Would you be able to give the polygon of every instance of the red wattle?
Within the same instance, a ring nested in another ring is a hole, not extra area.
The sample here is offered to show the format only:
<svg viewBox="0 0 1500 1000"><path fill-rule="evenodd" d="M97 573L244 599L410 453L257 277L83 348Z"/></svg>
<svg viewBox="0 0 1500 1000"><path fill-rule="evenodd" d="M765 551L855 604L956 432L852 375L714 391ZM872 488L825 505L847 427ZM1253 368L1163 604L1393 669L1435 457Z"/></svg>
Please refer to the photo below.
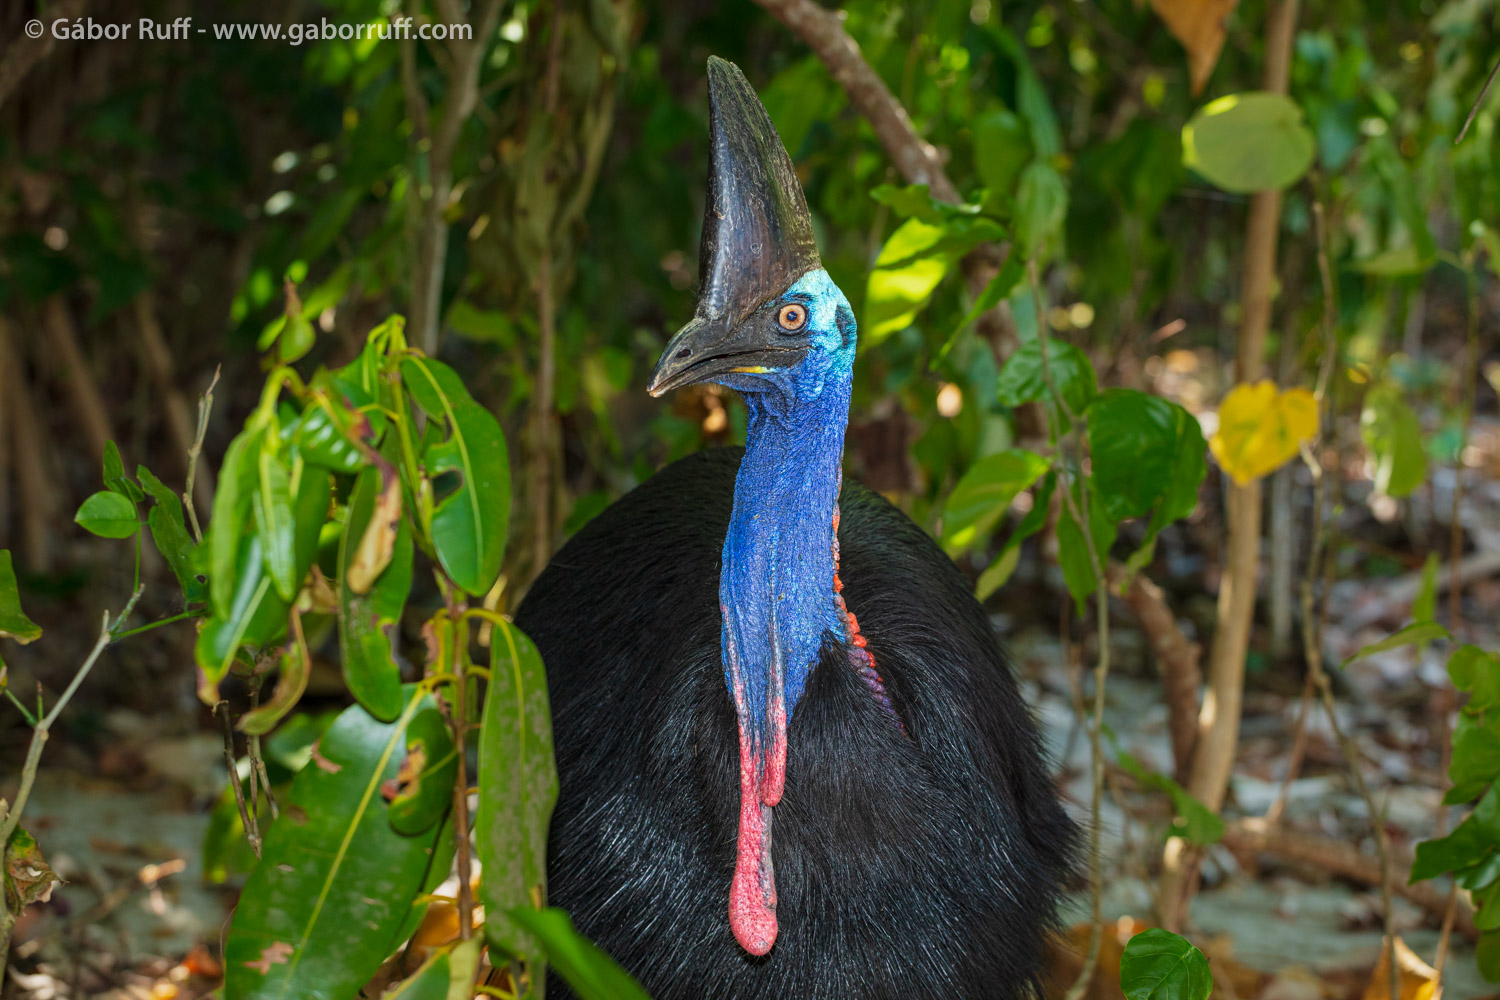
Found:
<svg viewBox="0 0 1500 1000"><path fill-rule="evenodd" d="M764 802L766 790L762 781L763 758L751 751L747 736L742 727L740 742L741 805L737 838L736 865L729 898L729 923L738 943L751 955L762 956L769 952L777 937L776 894L771 849L773 808Z"/></svg>

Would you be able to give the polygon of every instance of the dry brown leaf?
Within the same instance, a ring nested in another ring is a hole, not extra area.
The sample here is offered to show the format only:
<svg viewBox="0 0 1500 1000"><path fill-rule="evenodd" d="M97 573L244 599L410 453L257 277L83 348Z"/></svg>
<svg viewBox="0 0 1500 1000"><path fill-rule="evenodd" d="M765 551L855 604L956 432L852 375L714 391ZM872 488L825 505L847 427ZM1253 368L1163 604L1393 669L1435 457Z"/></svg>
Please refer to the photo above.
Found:
<svg viewBox="0 0 1500 1000"><path fill-rule="evenodd" d="M1398 1000L1435 1000L1437 982L1436 971L1405 945L1400 937L1395 940L1400 994ZM1363 995L1363 1000L1389 1000L1389 947L1383 947L1381 957L1370 977Z"/></svg>
<svg viewBox="0 0 1500 1000"><path fill-rule="evenodd" d="M350 590L357 594L366 594L391 561L402 511L402 493L399 478L391 474L386 476L381 493L346 574L346 581Z"/></svg>
<svg viewBox="0 0 1500 1000"><path fill-rule="evenodd" d="M1151 7L1187 51L1192 92L1195 96L1201 94L1216 63L1226 39L1225 20L1238 4L1238 0L1151 0Z"/></svg>

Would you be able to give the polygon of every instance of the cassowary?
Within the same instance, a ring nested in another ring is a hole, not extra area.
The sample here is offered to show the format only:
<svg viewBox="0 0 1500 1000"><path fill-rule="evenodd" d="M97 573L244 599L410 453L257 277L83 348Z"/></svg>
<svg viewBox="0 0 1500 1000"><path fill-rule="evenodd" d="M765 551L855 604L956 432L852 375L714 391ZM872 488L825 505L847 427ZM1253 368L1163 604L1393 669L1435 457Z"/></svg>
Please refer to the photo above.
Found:
<svg viewBox="0 0 1500 1000"><path fill-rule="evenodd" d="M748 447L696 454L665 469L599 515L564 546L530 589L515 620L536 642L548 669L561 788L550 841L550 897L661 1000L1016 997L1034 987L1061 885L1070 876L1075 831L1057 801L1029 714L987 619L960 572L916 525L880 496L842 477L841 461L856 350L856 323L847 300L822 269L803 192L768 115L738 67L715 57L708 62L712 144L696 315L668 344L647 388L655 396L692 383L716 382L739 391L749 408Z"/></svg>

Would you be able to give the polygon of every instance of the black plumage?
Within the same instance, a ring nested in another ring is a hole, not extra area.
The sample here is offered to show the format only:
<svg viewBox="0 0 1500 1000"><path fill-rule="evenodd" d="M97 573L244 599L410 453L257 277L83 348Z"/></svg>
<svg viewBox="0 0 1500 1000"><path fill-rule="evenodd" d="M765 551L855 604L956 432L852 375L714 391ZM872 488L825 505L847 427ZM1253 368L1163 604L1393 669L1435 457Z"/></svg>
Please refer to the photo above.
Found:
<svg viewBox="0 0 1500 1000"><path fill-rule="evenodd" d="M881 497L847 479L843 485L839 537L844 595L868 642L901 724L897 726L831 633L789 726L786 791L777 809L773 844L781 932L770 954L756 959L738 947L724 915L734 865L739 797L736 715L724 682L719 601L720 562L741 451L724 449L682 459L624 497L572 537L535 582L515 621L533 637L547 664L561 786L550 842L549 895L660 1000L1007 998L1024 995L1034 985L1061 886L1071 873L1075 833L1055 796L1032 721L986 616L959 570L915 524Z"/></svg>

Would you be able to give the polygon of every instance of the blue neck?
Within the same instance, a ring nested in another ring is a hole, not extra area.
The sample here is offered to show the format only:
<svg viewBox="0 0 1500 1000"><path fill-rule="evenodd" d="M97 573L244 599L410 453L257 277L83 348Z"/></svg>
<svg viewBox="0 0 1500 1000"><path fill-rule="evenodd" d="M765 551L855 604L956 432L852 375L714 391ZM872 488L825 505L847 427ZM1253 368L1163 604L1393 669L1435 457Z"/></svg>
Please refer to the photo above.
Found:
<svg viewBox="0 0 1500 1000"><path fill-rule="evenodd" d="M817 659L826 632L841 635L844 628L835 595L834 522L842 479L841 462L850 395L850 372L832 374L816 399L791 402L779 394L746 394L749 411L748 444L736 481L733 511L724 544L720 587L726 679L739 705L734 664L744 684L742 723L753 744L768 733L767 698L781 684L788 721Z"/></svg>

